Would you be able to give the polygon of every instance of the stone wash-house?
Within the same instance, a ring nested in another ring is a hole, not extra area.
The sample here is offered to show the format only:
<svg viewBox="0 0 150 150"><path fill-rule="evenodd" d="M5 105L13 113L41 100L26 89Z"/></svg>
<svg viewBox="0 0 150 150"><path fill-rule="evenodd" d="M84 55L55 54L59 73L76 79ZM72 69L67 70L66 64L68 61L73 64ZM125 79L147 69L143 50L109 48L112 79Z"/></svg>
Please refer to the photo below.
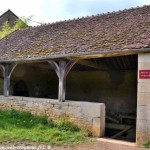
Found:
<svg viewBox="0 0 150 150"><path fill-rule="evenodd" d="M0 108L8 109L13 108L29 111L35 115L44 114L56 121L60 117L66 117L80 126L85 126L96 136L102 137L106 136L119 139L135 141L138 145L146 141L150 141L150 55L150 6L144 6L136 8L78 19L59 22L40 26L17 30L8 36L0 40L0 48L1 84L1 94L5 96L0 96Z"/></svg>
<svg viewBox="0 0 150 150"><path fill-rule="evenodd" d="M12 26L14 25L17 19L19 19L18 16L17 16L10 10L8 10L0 16L0 29L1 31L1 26L2 26L4 22L8 21L9 25Z"/></svg>

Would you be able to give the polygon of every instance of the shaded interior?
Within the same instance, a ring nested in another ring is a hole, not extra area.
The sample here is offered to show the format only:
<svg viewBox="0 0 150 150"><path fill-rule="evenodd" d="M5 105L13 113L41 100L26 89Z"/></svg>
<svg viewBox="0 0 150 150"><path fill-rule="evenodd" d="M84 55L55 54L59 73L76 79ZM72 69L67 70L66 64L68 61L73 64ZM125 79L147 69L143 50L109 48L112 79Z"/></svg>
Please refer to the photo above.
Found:
<svg viewBox="0 0 150 150"><path fill-rule="evenodd" d="M135 141L136 119L137 92L137 55L130 55L126 56L122 56L102 58L96 58L80 60L76 63L70 72L67 77L66 90L66 100L85 101L103 103L106 105L106 130L105 135L106 137L118 139L130 141ZM35 63L20 64L17 66L12 74L11 79L10 95L32 97L46 98L57 99L58 95L58 78L55 72L49 64L45 62ZM2 93L3 84L1 79L1 85L0 92ZM2 80L2 73L1 78Z"/></svg>

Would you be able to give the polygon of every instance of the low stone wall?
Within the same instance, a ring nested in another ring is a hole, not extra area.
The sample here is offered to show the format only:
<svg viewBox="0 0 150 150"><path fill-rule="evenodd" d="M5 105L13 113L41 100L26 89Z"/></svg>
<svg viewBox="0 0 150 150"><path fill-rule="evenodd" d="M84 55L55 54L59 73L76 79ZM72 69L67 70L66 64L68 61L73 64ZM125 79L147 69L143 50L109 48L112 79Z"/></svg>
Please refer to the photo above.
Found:
<svg viewBox="0 0 150 150"><path fill-rule="evenodd" d="M0 109L11 109L13 108L19 110L28 111L35 115L45 115L52 119L54 121L55 121L61 117L63 117L67 118L76 124L81 127L85 127L89 129L92 132L93 136L100 137L104 136L105 130L105 105L102 103L81 102L71 101L67 101L62 103L57 100L47 99L36 98L18 97L8 97L0 96Z"/></svg>

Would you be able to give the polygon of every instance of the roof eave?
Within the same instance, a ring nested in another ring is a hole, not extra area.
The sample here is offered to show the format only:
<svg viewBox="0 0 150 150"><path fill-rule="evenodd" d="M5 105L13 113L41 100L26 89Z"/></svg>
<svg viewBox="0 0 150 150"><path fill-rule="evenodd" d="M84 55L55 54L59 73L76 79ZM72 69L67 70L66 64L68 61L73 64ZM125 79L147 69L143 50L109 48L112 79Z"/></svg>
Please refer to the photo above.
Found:
<svg viewBox="0 0 150 150"><path fill-rule="evenodd" d="M96 52L82 52L78 53L62 54L54 55L43 57L24 58L20 58L8 60L4 60L0 61L0 63L26 63L35 62L39 62L43 61L44 62L48 60L57 59L83 59L94 58L111 57L117 56L130 55L141 53L150 53L150 48L143 48L141 49L133 49L117 50L110 51Z"/></svg>

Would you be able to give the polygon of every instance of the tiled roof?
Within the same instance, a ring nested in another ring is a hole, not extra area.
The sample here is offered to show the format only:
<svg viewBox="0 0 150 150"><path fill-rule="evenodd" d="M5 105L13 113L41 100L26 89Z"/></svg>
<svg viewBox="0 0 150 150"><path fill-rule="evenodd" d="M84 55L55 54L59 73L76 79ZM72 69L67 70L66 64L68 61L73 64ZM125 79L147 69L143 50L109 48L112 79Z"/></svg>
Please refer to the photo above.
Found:
<svg viewBox="0 0 150 150"><path fill-rule="evenodd" d="M140 8L133 8L126 10L110 13L88 17L78 19L59 22L51 24L44 25L36 27L30 27L26 29L22 29L18 30L1 40L0 41L0 61L20 59L27 59L29 58L34 59L43 57L48 58L54 56L59 56L67 54L71 54L75 55L79 53L83 54L89 52L101 53L106 52L112 52L117 50L121 52L125 50L137 49L150 48L150 5L148 6L144 6Z"/></svg>

